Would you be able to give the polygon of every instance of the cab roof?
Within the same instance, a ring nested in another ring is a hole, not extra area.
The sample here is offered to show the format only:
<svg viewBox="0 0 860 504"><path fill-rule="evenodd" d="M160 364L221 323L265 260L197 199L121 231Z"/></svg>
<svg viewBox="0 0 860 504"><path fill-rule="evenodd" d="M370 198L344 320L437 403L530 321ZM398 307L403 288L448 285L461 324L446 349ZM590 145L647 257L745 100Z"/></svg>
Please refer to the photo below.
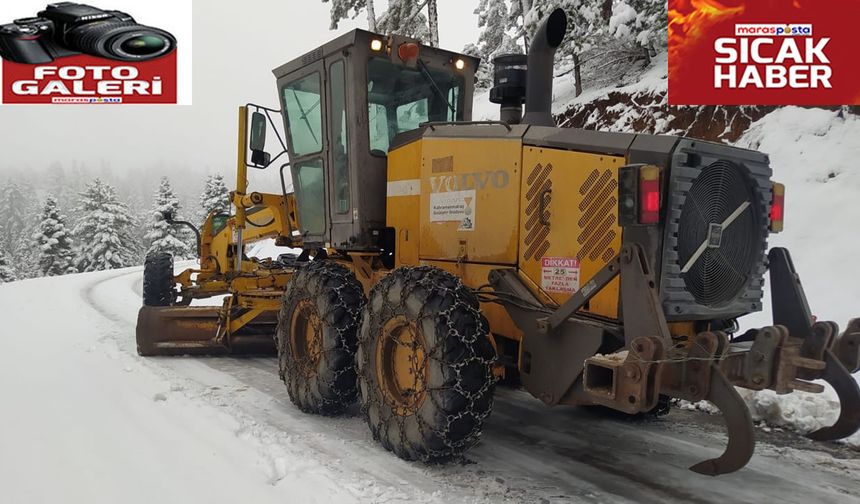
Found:
<svg viewBox="0 0 860 504"><path fill-rule="evenodd" d="M480 59L461 53L449 51L421 44L414 39L397 35L386 36L359 29L354 29L291 61L274 69L273 73L278 79L299 70L317 61L349 48L358 45L369 48L372 39L391 40L390 45L394 46L406 42L419 43L422 51L429 51L436 55L461 58L471 61L471 67L476 70L480 63Z"/></svg>

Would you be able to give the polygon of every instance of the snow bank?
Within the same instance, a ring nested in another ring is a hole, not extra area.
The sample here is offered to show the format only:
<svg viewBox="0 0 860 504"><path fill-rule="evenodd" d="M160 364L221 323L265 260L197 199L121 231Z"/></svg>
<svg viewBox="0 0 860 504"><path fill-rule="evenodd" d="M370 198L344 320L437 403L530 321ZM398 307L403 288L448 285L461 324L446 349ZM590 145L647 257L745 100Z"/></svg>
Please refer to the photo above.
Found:
<svg viewBox="0 0 860 504"><path fill-rule="evenodd" d="M635 72L625 77L626 82L619 83L618 87L584 88L583 92L579 97L575 97L575 81L568 75L554 80L554 112L560 113L566 110L572 105L586 103L602 98L611 92L620 92L632 95L637 93L658 92L665 92L667 88L668 64L668 58L667 53L661 52L652 59L651 65L640 71Z"/></svg>
<svg viewBox="0 0 860 504"><path fill-rule="evenodd" d="M260 259L267 259L265 258L277 259L280 255L289 253L298 254L302 253L301 249L296 249L288 247L280 247L275 245L275 239L267 239L248 246L246 253L248 256Z"/></svg>
<svg viewBox="0 0 860 504"><path fill-rule="evenodd" d="M787 427L800 433L805 434L834 424L839 415L839 401L830 387L822 394L812 394L804 392L796 392L789 395L778 395L774 392L769 390L757 392L743 389L738 389L751 411L755 421L762 421L770 425ZM860 447L860 432L842 441L847 444L854 447Z"/></svg>

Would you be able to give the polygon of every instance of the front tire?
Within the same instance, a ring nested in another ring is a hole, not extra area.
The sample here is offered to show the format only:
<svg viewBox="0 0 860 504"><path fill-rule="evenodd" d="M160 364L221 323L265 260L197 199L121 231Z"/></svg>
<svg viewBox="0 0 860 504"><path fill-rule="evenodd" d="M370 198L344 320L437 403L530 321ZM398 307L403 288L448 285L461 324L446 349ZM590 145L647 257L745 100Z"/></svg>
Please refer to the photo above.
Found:
<svg viewBox="0 0 860 504"><path fill-rule="evenodd" d="M174 263L172 254L161 252L155 252L147 255L145 259L143 278L143 304L147 306L160 307L173 305L176 300L176 295L174 277Z"/></svg>
<svg viewBox="0 0 860 504"><path fill-rule="evenodd" d="M277 341L280 377L286 384L291 401L303 412L332 416L339 414L356 401L356 384L355 355L357 332L365 299L362 287L351 271L342 265L327 261L310 262L295 272L286 288L278 318Z"/></svg>
<svg viewBox="0 0 860 504"><path fill-rule="evenodd" d="M473 293L454 276L437 268L419 267L397 269L373 287L363 315L357 354L361 407L373 436L387 449L404 459L440 462L459 456L478 442L483 422L491 411L495 380L492 370L495 354L488 338L488 323L480 312L478 302Z"/></svg>

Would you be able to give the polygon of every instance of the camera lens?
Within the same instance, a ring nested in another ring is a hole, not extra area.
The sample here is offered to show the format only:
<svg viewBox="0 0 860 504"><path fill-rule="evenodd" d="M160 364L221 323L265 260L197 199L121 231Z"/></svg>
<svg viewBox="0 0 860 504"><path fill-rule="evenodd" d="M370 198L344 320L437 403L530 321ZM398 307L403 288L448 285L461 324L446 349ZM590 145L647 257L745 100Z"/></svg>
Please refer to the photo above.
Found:
<svg viewBox="0 0 860 504"><path fill-rule="evenodd" d="M158 53L162 51L168 43L163 37L152 35L134 36L124 41L120 45L120 49L125 53L137 56L145 56Z"/></svg>
<svg viewBox="0 0 860 504"><path fill-rule="evenodd" d="M123 61L142 61L154 59L168 54L176 48L176 39L169 33L160 29L145 26L132 22L100 21L77 26L68 31L66 35L66 42L72 48L84 53L111 59Z"/></svg>

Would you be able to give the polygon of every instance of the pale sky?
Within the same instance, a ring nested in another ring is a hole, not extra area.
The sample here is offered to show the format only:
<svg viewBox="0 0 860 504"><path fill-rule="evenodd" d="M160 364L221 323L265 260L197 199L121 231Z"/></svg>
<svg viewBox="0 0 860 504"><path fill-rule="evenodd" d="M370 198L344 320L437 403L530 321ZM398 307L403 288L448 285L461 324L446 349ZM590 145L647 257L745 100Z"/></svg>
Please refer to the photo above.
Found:
<svg viewBox="0 0 860 504"><path fill-rule="evenodd" d="M329 31L329 5L317 0L244 0L238 3L195 1L193 7L194 59L193 106L0 106L0 169L43 169L56 160L68 165L73 160L97 167L102 160L108 161L115 171L140 169L161 162L176 169L206 167L229 174L234 169L236 156L236 110L239 105L250 102L277 107L277 97L272 69L354 28L367 28L363 13L358 19L341 23L339 30ZM479 0L439 0L440 46L458 51L477 38L477 18L473 12ZM378 0L377 12L381 14L387 2Z"/></svg>

